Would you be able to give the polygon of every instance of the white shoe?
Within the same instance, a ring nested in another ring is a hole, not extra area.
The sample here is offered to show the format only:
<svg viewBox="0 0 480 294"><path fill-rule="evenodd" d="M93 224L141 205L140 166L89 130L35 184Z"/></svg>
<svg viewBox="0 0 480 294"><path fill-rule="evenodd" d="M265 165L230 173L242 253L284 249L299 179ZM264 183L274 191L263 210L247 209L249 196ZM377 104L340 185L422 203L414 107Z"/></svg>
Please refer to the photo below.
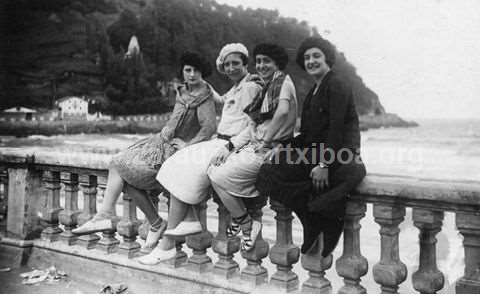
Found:
<svg viewBox="0 0 480 294"><path fill-rule="evenodd" d="M177 251L175 247L169 250L164 250L157 246L152 251L152 252L146 255L139 258L138 257L138 262L145 265L154 265L159 263L159 262L174 258L176 255Z"/></svg>
<svg viewBox="0 0 480 294"><path fill-rule="evenodd" d="M190 235L202 232L203 230L201 223L198 221L181 221L175 228L164 231L164 235L169 236L183 236Z"/></svg>
<svg viewBox="0 0 480 294"><path fill-rule="evenodd" d="M165 231L167 226L167 222L166 220L162 220L160 227L157 231L152 231L151 229L148 231L145 243L143 247L148 249L152 249L158 244L158 240L161 239Z"/></svg>
<svg viewBox="0 0 480 294"><path fill-rule="evenodd" d="M109 230L113 230L115 229L115 225L114 224L110 218L106 218L102 216L96 215L96 216L77 228L73 229L72 233L80 235L87 234Z"/></svg>

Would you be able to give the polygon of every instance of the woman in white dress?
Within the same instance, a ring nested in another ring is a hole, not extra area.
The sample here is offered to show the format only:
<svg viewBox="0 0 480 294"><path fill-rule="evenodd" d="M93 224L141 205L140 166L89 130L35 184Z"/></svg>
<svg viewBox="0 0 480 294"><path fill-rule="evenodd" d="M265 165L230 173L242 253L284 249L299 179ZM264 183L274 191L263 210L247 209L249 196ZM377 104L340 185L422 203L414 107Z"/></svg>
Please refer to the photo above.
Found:
<svg viewBox="0 0 480 294"><path fill-rule="evenodd" d="M261 229L261 222L252 219L248 213L243 199L261 196L255 186L257 175L263 163L268 160L274 148L290 141L293 137L296 122L297 102L294 84L289 76L283 72L288 62L288 54L283 47L273 44L264 43L256 46L253 53L257 72L266 84L263 90L244 111L253 120L246 135L247 139L243 140L244 145L236 145L234 151L230 153L227 159L215 160L208 170L208 174L213 188L232 216L232 222L227 231L227 236L232 237L242 232L242 250L248 251L254 248L255 241Z"/></svg>
<svg viewBox="0 0 480 294"><path fill-rule="evenodd" d="M188 147L181 150L165 161L158 173L157 179L164 188L171 193L167 230L155 249L151 253L140 258L139 262L145 264L155 264L163 260L170 259L176 254L174 236L194 234L203 231L202 226L198 220L185 220L186 216L196 209L195 206L207 198L210 188L210 181L207 174L207 170L213 158L226 158L230 152L233 146L243 146L246 135L240 133L248 131L250 118L243 111L253 100L262 89L261 83L249 74L247 70L248 60L248 50L242 43L226 44L220 52L216 62L218 71L226 75L235 85L224 95L215 97L223 103L222 116L217 129L218 134L215 139Z"/></svg>

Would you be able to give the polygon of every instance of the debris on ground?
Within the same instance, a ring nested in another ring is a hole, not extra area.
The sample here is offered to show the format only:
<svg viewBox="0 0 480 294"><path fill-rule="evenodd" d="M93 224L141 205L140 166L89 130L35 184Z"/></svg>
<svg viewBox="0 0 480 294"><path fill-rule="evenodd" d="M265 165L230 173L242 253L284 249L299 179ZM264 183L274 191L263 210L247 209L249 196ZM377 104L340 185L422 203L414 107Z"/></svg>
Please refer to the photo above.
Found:
<svg viewBox="0 0 480 294"><path fill-rule="evenodd" d="M115 284L107 285L103 286L99 293L100 294L128 294L128 290L127 292L128 287L124 284L120 283L119 284Z"/></svg>
<svg viewBox="0 0 480 294"><path fill-rule="evenodd" d="M0 272L7 272L11 271L11 268L9 267L5 267L7 268L0 268Z"/></svg>
<svg viewBox="0 0 480 294"><path fill-rule="evenodd" d="M43 270L33 270L33 271L20 274L20 277L24 278L23 279L22 284L30 285L37 284L41 282L45 281L49 283L54 283L58 282L63 278L67 276L65 272L57 270L54 266L52 266L47 269Z"/></svg>

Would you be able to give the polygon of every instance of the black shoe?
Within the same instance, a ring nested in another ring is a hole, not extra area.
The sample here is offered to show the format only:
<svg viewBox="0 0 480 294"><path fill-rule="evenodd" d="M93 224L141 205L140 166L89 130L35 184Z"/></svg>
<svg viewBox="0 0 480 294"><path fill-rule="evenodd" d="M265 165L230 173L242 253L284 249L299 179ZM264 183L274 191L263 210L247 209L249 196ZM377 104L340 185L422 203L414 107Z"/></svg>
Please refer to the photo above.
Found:
<svg viewBox="0 0 480 294"><path fill-rule="evenodd" d="M321 231L321 225L312 221L314 220L311 213L307 213L303 223L303 243L301 247L301 253L304 254L309 253L307 252L312 252L317 245L318 247L318 237Z"/></svg>

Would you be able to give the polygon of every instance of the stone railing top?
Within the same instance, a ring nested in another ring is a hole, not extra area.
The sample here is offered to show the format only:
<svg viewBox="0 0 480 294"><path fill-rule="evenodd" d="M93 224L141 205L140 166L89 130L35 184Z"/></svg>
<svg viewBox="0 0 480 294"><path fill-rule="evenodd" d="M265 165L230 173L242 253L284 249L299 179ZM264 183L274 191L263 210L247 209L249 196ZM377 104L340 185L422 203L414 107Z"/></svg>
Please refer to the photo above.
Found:
<svg viewBox="0 0 480 294"><path fill-rule="evenodd" d="M413 206L432 208L432 207L444 210L461 210L476 211L480 213L480 182L470 181L453 181L434 179L427 179L403 176L376 174L369 174L357 188L353 196L354 199L363 199L369 202L383 202L392 203L399 202Z"/></svg>
<svg viewBox="0 0 480 294"><path fill-rule="evenodd" d="M31 164L50 165L77 168L103 170L107 170L112 154L77 152L64 153L53 149L49 151L42 149L29 148L25 150L17 148L2 148L0 151L0 163L25 164Z"/></svg>
<svg viewBox="0 0 480 294"><path fill-rule="evenodd" d="M434 179L426 179L393 175L369 174L357 188L351 198L371 202L401 203L410 206L423 207L447 210L463 210L480 212L480 182L470 181L450 181ZM25 150L17 148L1 148L0 153L0 163L7 164L31 164L51 166L60 166L67 169L107 170L112 154L105 154L78 152L66 153L55 151L36 150L32 148Z"/></svg>

